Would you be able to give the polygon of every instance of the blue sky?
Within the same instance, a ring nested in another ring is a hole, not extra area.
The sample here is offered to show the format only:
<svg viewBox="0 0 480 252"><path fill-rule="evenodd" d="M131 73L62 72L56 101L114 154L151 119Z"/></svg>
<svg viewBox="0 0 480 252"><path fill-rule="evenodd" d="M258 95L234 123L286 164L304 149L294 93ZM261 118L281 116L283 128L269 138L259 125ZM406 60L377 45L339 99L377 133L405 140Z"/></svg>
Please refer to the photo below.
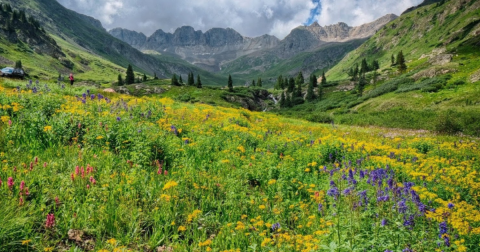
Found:
<svg viewBox="0 0 480 252"><path fill-rule="evenodd" d="M389 13L399 14L409 7L419 4L422 0L194 0L67 0L57 0L64 6L77 12L91 16L101 21L106 30L119 27L142 32L148 36L158 29L168 32L174 32L176 28L186 25L205 31L212 28L232 28L246 36L253 37L265 34L270 34L282 39L293 29L298 26L308 25L316 21L323 26L343 22L354 26L373 21Z"/></svg>

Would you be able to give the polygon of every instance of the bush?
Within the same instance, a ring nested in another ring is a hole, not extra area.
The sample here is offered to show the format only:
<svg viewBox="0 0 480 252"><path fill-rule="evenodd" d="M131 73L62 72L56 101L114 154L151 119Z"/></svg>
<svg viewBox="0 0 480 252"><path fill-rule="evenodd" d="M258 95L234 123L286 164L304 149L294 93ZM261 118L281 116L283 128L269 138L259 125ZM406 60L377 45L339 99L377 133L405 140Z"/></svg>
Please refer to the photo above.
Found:
<svg viewBox="0 0 480 252"><path fill-rule="evenodd" d="M397 78L399 79L394 79L386 82L376 88L372 90L367 94L365 95L365 99L368 99L377 97L387 93L395 91L401 85L408 85L414 82L414 80L410 78Z"/></svg>
<svg viewBox="0 0 480 252"><path fill-rule="evenodd" d="M455 112L452 110L448 110L439 115L434 126L436 131L443 134L453 134L457 133L461 131L461 127L457 120L456 121L457 116Z"/></svg>
<svg viewBox="0 0 480 252"><path fill-rule="evenodd" d="M413 85L403 85L395 92L399 93L412 91L416 90L420 90L424 92L435 92L443 88L451 77L450 75L445 75L447 76L441 76L422 80L422 81Z"/></svg>
<svg viewBox="0 0 480 252"><path fill-rule="evenodd" d="M327 113L319 113L317 114L311 114L306 116L306 120L313 122L322 123L331 123L335 120L334 119L332 116Z"/></svg>

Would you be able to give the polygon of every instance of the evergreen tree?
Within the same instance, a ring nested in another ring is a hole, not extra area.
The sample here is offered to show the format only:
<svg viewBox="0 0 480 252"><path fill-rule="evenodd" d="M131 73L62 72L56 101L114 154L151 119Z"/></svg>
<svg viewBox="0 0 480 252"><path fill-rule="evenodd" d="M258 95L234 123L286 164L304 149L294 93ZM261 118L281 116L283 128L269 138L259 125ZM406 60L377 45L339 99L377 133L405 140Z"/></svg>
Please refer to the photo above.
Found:
<svg viewBox="0 0 480 252"><path fill-rule="evenodd" d="M19 20L23 23L27 23L27 20L25 12L22 10L20 11L19 12Z"/></svg>
<svg viewBox="0 0 480 252"><path fill-rule="evenodd" d="M350 68L347 74L349 76L351 80L353 80L354 72L354 68L352 68L354 67Z"/></svg>
<svg viewBox="0 0 480 252"><path fill-rule="evenodd" d="M283 81L283 89L288 88L289 82L287 77L285 77Z"/></svg>
<svg viewBox="0 0 480 252"><path fill-rule="evenodd" d="M280 108L284 108L286 105L286 98L284 93L283 90L282 91L279 103L280 104Z"/></svg>
<svg viewBox="0 0 480 252"><path fill-rule="evenodd" d="M378 60L374 60L372 64L373 71L374 70L379 70L380 66L379 65L379 61Z"/></svg>
<svg viewBox="0 0 480 252"><path fill-rule="evenodd" d="M19 60L15 62L15 68L22 68L22 64L21 60Z"/></svg>
<svg viewBox="0 0 480 252"><path fill-rule="evenodd" d="M156 76L156 72L154 72L154 79L157 80L159 78Z"/></svg>
<svg viewBox="0 0 480 252"><path fill-rule="evenodd" d="M308 85L306 96L306 100L309 101L313 101L315 98L313 83L311 80ZM310 79L312 79L311 76Z"/></svg>
<svg viewBox="0 0 480 252"><path fill-rule="evenodd" d="M327 79L325 75L325 74L324 70L322 74L322 79L321 83L322 87L325 87L327 84Z"/></svg>
<svg viewBox="0 0 480 252"><path fill-rule="evenodd" d="M276 89L282 90L284 89L283 84L283 79L282 75L279 75L278 80L277 78L277 82L275 88Z"/></svg>
<svg viewBox="0 0 480 252"><path fill-rule="evenodd" d="M369 72L369 67L367 62L365 58L364 58L361 63L361 65L360 74Z"/></svg>
<svg viewBox="0 0 480 252"><path fill-rule="evenodd" d="M197 80L196 87L198 88L202 88L202 84L201 79L199 73L197 76Z"/></svg>
<svg viewBox="0 0 480 252"><path fill-rule="evenodd" d="M145 73L143 76L143 82L147 81L147 77Z"/></svg>
<svg viewBox="0 0 480 252"><path fill-rule="evenodd" d="M178 82L177 75L174 73L171 79L171 85L178 86L180 86L180 83Z"/></svg>
<svg viewBox="0 0 480 252"><path fill-rule="evenodd" d="M311 74L310 78L310 82L311 82L314 88L318 87L317 78L318 77L314 74Z"/></svg>
<svg viewBox="0 0 480 252"><path fill-rule="evenodd" d="M182 84L183 84L183 80L181 75L179 75L179 83Z"/></svg>
<svg viewBox="0 0 480 252"><path fill-rule="evenodd" d="M395 64L395 59L393 53L391 56L391 66L394 66Z"/></svg>
<svg viewBox="0 0 480 252"><path fill-rule="evenodd" d="M397 56L397 60L396 64L399 66L397 68L400 73L404 73L406 71L407 67L405 61L404 56L402 51L400 51Z"/></svg>
<svg viewBox="0 0 480 252"><path fill-rule="evenodd" d="M365 76L365 74L364 74L360 76L358 83L358 95L360 98L363 94L364 89L367 83Z"/></svg>
<svg viewBox="0 0 480 252"><path fill-rule="evenodd" d="M258 78L257 82L257 86L260 87L262 87L262 79L260 78Z"/></svg>
<svg viewBox="0 0 480 252"><path fill-rule="evenodd" d="M229 75L228 80L228 87L229 91L233 91L233 81L231 75Z"/></svg>
<svg viewBox="0 0 480 252"><path fill-rule="evenodd" d="M126 75L126 82L127 86L129 84L133 84L135 81L135 77L132 66L129 64L127 68Z"/></svg>
<svg viewBox="0 0 480 252"><path fill-rule="evenodd" d="M15 9L12 14L12 19L11 17L12 22L14 22L18 20L19 16L18 12L16 10Z"/></svg>
<svg viewBox="0 0 480 252"><path fill-rule="evenodd" d="M290 77L288 84L288 87L287 92L292 93L295 89L295 81L293 77Z"/></svg>
<svg viewBox="0 0 480 252"><path fill-rule="evenodd" d="M289 95L287 92L285 100L285 107L292 107L293 105L292 99L292 95Z"/></svg>
<svg viewBox="0 0 480 252"><path fill-rule="evenodd" d="M191 71L188 76L187 85L192 86L196 85L195 84L194 79L194 75Z"/></svg>
<svg viewBox="0 0 480 252"><path fill-rule="evenodd" d="M296 81L297 88L295 97L301 97L302 95L302 86L304 82L304 78L302 72L300 71L297 76Z"/></svg>
<svg viewBox="0 0 480 252"><path fill-rule="evenodd" d="M257 86L256 85L255 80L252 80L251 85L253 87Z"/></svg>
<svg viewBox="0 0 480 252"><path fill-rule="evenodd" d="M377 79L379 75L377 71L378 70L374 70L373 75L373 83L375 88L377 81Z"/></svg>
<svg viewBox="0 0 480 252"><path fill-rule="evenodd" d="M122 76L120 73L118 76L118 81L117 85L119 86L123 86L124 83L123 82Z"/></svg>

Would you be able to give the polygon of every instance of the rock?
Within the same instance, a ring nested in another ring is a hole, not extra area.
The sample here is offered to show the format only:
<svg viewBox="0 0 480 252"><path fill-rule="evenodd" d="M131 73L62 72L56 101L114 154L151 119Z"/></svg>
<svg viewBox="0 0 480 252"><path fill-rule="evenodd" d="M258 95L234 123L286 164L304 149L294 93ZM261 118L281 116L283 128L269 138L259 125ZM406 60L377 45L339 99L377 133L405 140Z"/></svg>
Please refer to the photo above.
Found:
<svg viewBox="0 0 480 252"><path fill-rule="evenodd" d="M170 247L167 247L164 245L162 246L157 247L157 252L172 252L174 251L172 247L168 246Z"/></svg>
<svg viewBox="0 0 480 252"><path fill-rule="evenodd" d="M82 242L82 237L84 233L82 230L78 230L70 229L68 232L68 236L69 240L73 240L78 242Z"/></svg>
<svg viewBox="0 0 480 252"><path fill-rule="evenodd" d="M107 89L103 89L103 92L111 93L115 93L115 90L111 88L105 88Z"/></svg>
<svg viewBox="0 0 480 252"><path fill-rule="evenodd" d="M439 55L431 57L429 61L432 65L443 65L447 64L451 62L453 58L453 55L451 54L439 54Z"/></svg>
<svg viewBox="0 0 480 252"><path fill-rule="evenodd" d="M469 79L471 83L478 82L476 81L480 81L480 69L478 70L474 73L471 75Z"/></svg>

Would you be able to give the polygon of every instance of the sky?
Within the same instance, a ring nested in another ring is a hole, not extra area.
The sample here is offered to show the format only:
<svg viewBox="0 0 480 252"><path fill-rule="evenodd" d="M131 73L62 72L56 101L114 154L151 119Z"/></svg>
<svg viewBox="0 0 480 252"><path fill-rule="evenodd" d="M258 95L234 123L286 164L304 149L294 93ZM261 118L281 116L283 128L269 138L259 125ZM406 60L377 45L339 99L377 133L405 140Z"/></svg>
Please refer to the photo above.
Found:
<svg viewBox="0 0 480 252"><path fill-rule="evenodd" d="M392 13L399 15L409 7L420 4L423 0L194 0L58 0L63 5L67 8L95 18L101 21L103 26L108 30L119 27L143 33L148 36L158 29L168 32L174 32L176 28L187 25L203 31L213 28L232 28L245 36L253 37L265 34L270 34L282 39L295 27L303 25L308 25L316 21L323 26L344 22L351 26L355 26L374 21L384 15Z"/></svg>

